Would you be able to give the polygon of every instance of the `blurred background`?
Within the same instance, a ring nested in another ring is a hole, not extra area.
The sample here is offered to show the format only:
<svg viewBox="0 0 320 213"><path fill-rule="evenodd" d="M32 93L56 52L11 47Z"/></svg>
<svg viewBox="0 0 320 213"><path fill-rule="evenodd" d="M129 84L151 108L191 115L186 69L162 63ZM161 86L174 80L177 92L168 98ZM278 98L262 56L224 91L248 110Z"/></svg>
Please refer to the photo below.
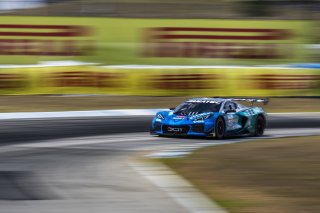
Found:
<svg viewBox="0 0 320 213"><path fill-rule="evenodd" d="M93 94L123 96L246 96L293 97L306 96L313 97L319 95L319 63L320 55L319 18L320 2L316 0L300 1L264 0L204 0L196 1L122 0L118 1L104 0L0 0L0 47L0 95L72 95L77 94L88 95ZM31 103L37 102L44 105L43 110L60 110L49 105L57 106L56 100L50 104L47 99L42 103L43 98L28 96ZM19 105L19 100L27 101L25 97L15 96L16 103L12 105ZM129 105L116 104L105 108L123 108ZM2 111L11 111L9 104L3 104ZM78 104L74 106L68 105L60 109L77 109ZM154 97L155 107L164 105ZM149 107L134 104L130 107ZM29 112L29 108L21 109L15 109ZM88 108L103 108L94 105Z"/></svg>
<svg viewBox="0 0 320 213"><path fill-rule="evenodd" d="M319 27L319 1L245 0L206 0L194 1L124 0L118 1L100 0L0 0L0 7L0 95L24 95L93 94L139 96L319 96ZM7 106L2 106L3 110L8 111Z"/></svg>

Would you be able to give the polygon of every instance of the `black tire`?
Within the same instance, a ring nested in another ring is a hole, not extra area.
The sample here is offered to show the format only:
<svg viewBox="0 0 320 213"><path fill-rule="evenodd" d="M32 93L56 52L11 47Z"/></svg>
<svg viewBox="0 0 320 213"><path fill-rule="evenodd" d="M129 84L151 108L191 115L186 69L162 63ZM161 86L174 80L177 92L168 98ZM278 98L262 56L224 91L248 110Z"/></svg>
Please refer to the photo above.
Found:
<svg viewBox="0 0 320 213"><path fill-rule="evenodd" d="M218 139L223 139L225 134L225 123L223 118L221 117L220 117L216 120L215 127L215 138Z"/></svg>
<svg viewBox="0 0 320 213"><path fill-rule="evenodd" d="M264 117L260 116L259 115L256 119L255 125L255 129L254 136L263 136L266 125Z"/></svg>

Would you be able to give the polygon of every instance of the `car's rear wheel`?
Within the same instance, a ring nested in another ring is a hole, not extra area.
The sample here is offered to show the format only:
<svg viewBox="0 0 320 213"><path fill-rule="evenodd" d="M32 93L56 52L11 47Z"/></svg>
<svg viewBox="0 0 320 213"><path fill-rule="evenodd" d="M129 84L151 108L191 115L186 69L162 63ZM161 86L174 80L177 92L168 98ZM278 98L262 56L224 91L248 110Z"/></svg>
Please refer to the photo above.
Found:
<svg viewBox="0 0 320 213"><path fill-rule="evenodd" d="M215 127L215 135L216 139L220 139L224 138L225 132L225 123L222 117L220 117L216 120Z"/></svg>
<svg viewBox="0 0 320 213"><path fill-rule="evenodd" d="M265 126L265 120L262 116L258 116L256 119L255 125L255 129L254 136L262 136L264 134Z"/></svg>

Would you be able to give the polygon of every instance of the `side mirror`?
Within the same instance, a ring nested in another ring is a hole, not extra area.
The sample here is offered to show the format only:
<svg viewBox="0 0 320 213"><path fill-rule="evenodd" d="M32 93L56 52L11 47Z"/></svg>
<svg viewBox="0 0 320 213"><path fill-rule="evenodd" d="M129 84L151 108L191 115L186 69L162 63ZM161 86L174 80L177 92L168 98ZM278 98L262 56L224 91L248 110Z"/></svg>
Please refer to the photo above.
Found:
<svg viewBox="0 0 320 213"><path fill-rule="evenodd" d="M168 109L170 110L175 110L175 107L171 107L171 108Z"/></svg>
<svg viewBox="0 0 320 213"><path fill-rule="evenodd" d="M224 112L228 113L235 113L237 111L235 110L231 109Z"/></svg>

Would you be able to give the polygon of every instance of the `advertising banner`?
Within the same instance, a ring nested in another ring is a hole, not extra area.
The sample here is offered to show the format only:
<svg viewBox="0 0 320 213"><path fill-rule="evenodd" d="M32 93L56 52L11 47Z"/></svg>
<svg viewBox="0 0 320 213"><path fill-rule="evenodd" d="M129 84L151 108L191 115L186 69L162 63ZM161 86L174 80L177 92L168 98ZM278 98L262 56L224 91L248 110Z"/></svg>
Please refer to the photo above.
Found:
<svg viewBox="0 0 320 213"><path fill-rule="evenodd" d="M40 61L57 60L73 60L89 62L97 62L103 64L153 64L158 65L162 64L189 65L240 65L273 64L309 61L307 50L305 46L313 38L312 27L313 21L245 20L212 20L190 19L129 19L125 18L51 17L22 17L2 16L0 20L0 64L35 64Z"/></svg>
<svg viewBox="0 0 320 213"><path fill-rule="evenodd" d="M208 97L217 96L320 96L320 69L300 69L278 68L254 68L250 67L234 68L176 68L172 69L158 68L121 68L86 66L70 66L68 67L54 67L4 68L0 69L0 94L4 95L15 94L99 94L122 95L166 96L190 96L199 97L204 96Z"/></svg>

